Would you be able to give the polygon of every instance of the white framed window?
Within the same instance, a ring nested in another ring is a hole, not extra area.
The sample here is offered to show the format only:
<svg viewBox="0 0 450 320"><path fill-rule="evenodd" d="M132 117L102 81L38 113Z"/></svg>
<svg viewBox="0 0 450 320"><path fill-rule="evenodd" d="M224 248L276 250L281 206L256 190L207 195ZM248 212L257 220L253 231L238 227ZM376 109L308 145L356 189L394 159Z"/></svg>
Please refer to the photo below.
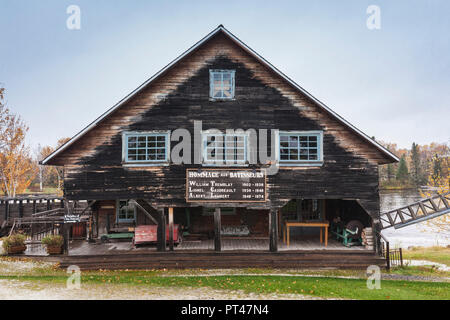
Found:
<svg viewBox="0 0 450 320"><path fill-rule="evenodd" d="M123 163L147 163L151 164L169 162L170 146L169 131L153 131L151 132L127 132L123 133Z"/></svg>
<svg viewBox="0 0 450 320"><path fill-rule="evenodd" d="M132 204L130 204L128 200L117 200L116 206L116 210L117 222L120 223L130 223L135 222L136 218L136 206Z"/></svg>
<svg viewBox="0 0 450 320"><path fill-rule="evenodd" d="M235 87L235 70L210 70L210 99L227 100L234 99Z"/></svg>
<svg viewBox="0 0 450 320"><path fill-rule="evenodd" d="M279 144L279 155L278 155L280 164L295 164L306 165L310 164L314 165L323 162L323 135L322 131L280 131L278 140Z"/></svg>
<svg viewBox="0 0 450 320"><path fill-rule="evenodd" d="M217 165L238 166L247 165L247 155L248 135L244 133L225 133L227 134L212 132L202 132L203 160L204 164Z"/></svg>

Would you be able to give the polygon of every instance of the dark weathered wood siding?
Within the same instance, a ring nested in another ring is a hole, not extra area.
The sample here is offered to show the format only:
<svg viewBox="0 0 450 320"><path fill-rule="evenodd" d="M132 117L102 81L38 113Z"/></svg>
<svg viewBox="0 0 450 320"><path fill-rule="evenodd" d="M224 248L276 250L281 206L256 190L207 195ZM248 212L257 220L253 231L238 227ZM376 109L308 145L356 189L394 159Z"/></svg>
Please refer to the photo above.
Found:
<svg viewBox="0 0 450 320"><path fill-rule="evenodd" d="M268 177L269 202L257 205L242 204L242 206L263 208L280 207L292 198L337 199L343 198L360 199L363 206L374 215L379 211L378 180L378 164L390 162L387 156L322 109L238 46L222 33L218 34L181 61L104 120L64 151L51 160L49 164L65 166L65 196L70 199L146 199L156 207L184 207L197 205L185 203L185 180L186 168L195 168L199 165L173 165L161 167L123 167L121 132L125 131L152 130L174 130L182 127L193 133L193 121L199 120L203 121L203 129L241 129L324 130L323 148L324 164L320 167L282 167L276 175ZM236 97L234 101L209 101L209 71L211 69L236 69Z"/></svg>

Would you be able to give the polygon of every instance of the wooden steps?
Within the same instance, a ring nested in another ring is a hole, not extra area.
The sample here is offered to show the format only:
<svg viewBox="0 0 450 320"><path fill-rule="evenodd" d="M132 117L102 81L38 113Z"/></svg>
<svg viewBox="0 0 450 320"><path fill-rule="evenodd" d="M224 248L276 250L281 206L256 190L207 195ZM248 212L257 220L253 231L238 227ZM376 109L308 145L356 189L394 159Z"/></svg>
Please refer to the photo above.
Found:
<svg viewBox="0 0 450 320"><path fill-rule="evenodd" d="M311 252L305 251L272 253L268 252L185 252L148 253L140 254L133 253L127 254L93 255L89 256L76 256L62 257L60 264L61 268L66 268L70 265L77 265L82 270L105 269L152 269L169 268L173 269L194 268L245 268L249 267L290 268L341 268L364 269L371 265L385 266L385 260L371 252L339 252L335 251L319 252Z"/></svg>

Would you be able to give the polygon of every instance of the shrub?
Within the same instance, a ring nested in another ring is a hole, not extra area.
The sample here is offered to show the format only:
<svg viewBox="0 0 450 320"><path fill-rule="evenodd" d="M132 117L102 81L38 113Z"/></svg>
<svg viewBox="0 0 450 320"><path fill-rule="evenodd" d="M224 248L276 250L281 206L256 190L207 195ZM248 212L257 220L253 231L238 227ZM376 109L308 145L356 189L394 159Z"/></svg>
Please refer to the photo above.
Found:
<svg viewBox="0 0 450 320"><path fill-rule="evenodd" d="M4 250L7 251L10 247L19 246L25 246L26 236L22 234L15 234L8 237L3 238L3 242L2 245Z"/></svg>
<svg viewBox="0 0 450 320"><path fill-rule="evenodd" d="M64 240L62 236L60 235L49 235L51 236L47 236L42 239L42 244L44 244L48 246L62 246L64 242Z"/></svg>

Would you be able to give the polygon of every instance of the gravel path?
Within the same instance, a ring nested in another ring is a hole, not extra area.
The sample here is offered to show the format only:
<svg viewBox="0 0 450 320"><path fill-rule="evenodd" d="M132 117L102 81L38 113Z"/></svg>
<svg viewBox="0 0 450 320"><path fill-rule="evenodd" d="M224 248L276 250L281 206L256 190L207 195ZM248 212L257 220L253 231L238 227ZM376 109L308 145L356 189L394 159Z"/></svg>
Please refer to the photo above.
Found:
<svg viewBox="0 0 450 320"><path fill-rule="evenodd" d="M64 284L51 284L47 282L8 280L0 280L0 300L18 299L21 300L33 300L37 299L48 300L77 300L81 299L90 300L114 300L118 299L125 300L230 300L244 300L248 299L263 300L319 300L320 298L294 294L267 294L247 293L240 291L217 290L209 288L186 288L164 287L140 286L114 285L109 284L97 285L81 285L81 289L67 289Z"/></svg>

